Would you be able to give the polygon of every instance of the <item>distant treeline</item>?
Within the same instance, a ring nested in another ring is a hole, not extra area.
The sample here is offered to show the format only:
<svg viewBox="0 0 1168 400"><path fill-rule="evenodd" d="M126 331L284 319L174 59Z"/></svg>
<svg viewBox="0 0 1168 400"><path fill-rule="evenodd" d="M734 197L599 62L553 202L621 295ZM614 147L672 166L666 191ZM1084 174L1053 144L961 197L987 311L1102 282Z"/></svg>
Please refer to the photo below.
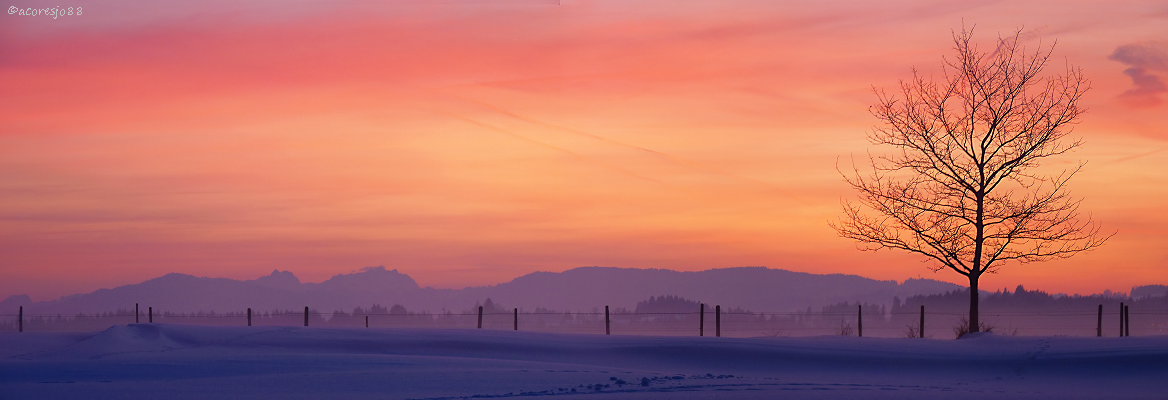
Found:
<svg viewBox="0 0 1168 400"><path fill-rule="evenodd" d="M1037 290L1029 291L1020 285L1012 292L1005 289L992 293L979 295L980 318L998 333L1034 335L1067 335L1094 336L1096 332L1099 306L1103 309L1102 331L1104 336L1118 336L1119 310L1121 302L1131 309L1131 330L1133 335L1164 334L1168 317L1168 295L1163 294L1139 297L1134 299L1125 295L1108 293L1084 296L1078 295L1053 295ZM895 297L890 312L891 320L903 325L913 325L912 315L919 312L920 306L925 305L927 315L937 315L933 320L948 321L954 326L969 312L969 290L961 290L935 295L913 296L903 301Z"/></svg>
<svg viewBox="0 0 1168 400"><path fill-rule="evenodd" d="M722 307L719 322L714 305L707 304L703 315L698 301L675 296L656 296L637 303L635 309L611 308L608 316L613 334L697 335L700 321L704 321L704 335L713 336L720 321L722 335L740 337L759 336L856 335L860 333L860 311L864 336L891 337L915 336L919 323L920 305L926 308L925 336L939 338L955 337L954 330L968 311L968 291L954 291L943 294L893 299L891 306L845 302L794 312L769 312ZM1162 334L1168 319L1168 296L1148 296L1135 299L1113 295L1071 296L1053 296L1041 291L1028 291L1020 286L1012 292L1007 290L981 295L982 318L996 333L1034 335L1068 335L1091 336L1096 334L1097 306L1104 305L1104 334L1113 337L1118 329L1118 309L1121 302L1131 307L1132 335ZM487 299L466 309L435 312L411 311L400 305L358 307L349 312L338 310L330 312L309 308L309 326L341 327L460 328L476 328L481 308L483 329L514 329L518 316L518 330L559 332L604 333L605 315L603 305L586 312L563 312L544 308L514 309ZM54 315L26 315L23 322L25 331L80 331L105 329L112 325L136 322L133 310L119 310L102 314ZM246 324L246 311L177 313L154 310L153 322L237 326ZM253 311L253 326L301 326L304 321L304 309ZM13 331L17 329L15 318L6 316L0 324L0 330ZM149 318L144 309L136 320L146 323Z"/></svg>
<svg viewBox="0 0 1168 400"><path fill-rule="evenodd" d="M1104 312L1117 312L1120 302L1132 307L1132 312L1168 312L1168 297L1163 294L1156 296L1145 296L1134 299L1126 296L1109 294L1082 296L1051 295L1039 290L1029 291L1020 285L1013 292L1004 289L993 293L981 294L979 304L983 313L991 314L996 313L1093 313L1099 305L1104 305ZM902 303L899 298L893 298L892 313L910 312L923 304L930 309L946 313L960 313L968 311L969 301L968 289L941 294L909 297Z"/></svg>

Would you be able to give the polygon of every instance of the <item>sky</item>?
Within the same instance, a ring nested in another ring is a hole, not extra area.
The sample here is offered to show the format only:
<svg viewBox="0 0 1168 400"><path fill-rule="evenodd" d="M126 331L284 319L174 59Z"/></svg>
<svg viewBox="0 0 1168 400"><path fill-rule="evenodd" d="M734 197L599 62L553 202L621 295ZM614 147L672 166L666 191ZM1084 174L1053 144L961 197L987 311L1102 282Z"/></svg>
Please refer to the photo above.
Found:
<svg viewBox="0 0 1168 400"><path fill-rule="evenodd" d="M1168 283L1168 10L1164 1L1091 2L1087 1L791 1L385 0L202 2L0 0L0 202L0 297L25 293L40 301L145 280L172 272L245 280L287 269L309 283L379 264L408 274L424 286L455 288L501 283L527 273L593 266L695 270L756 266L899 280L920 277L965 284L960 274L931 271L920 257L890 251L862 252L827 225L841 216L841 200L855 198L836 168L877 149L865 139L878 122L867 110L876 101L873 88L893 88L914 69L938 77L942 57L952 53L952 31L971 26L982 47L1020 28L1027 48L1056 44L1049 72L1078 65L1093 84L1082 103L1088 110L1072 134L1085 142L1076 152L1048 162L1053 169L1088 163L1070 185L1086 213L1115 235L1103 248L1065 260L1006 266L981 280L983 289L1023 286L1064 293L1126 292L1135 285ZM77 7L80 15L20 15L36 7Z"/></svg>

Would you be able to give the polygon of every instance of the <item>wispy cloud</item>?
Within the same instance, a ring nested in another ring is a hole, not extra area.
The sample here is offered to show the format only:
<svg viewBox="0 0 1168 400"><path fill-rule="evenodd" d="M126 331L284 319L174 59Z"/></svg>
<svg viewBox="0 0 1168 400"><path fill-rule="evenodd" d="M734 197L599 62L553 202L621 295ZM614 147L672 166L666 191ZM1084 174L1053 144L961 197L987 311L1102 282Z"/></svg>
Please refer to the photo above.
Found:
<svg viewBox="0 0 1168 400"><path fill-rule="evenodd" d="M1160 96L1168 91L1168 87L1162 79L1168 72L1168 42L1148 42L1124 45L1119 47L1110 55L1109 59L1123 63L1130 67L1123 72L1132 79L1134 87L1121 94L1121 98L1130 105L1141 107L1151 107L1159 105L1165 101Z"/></svg>

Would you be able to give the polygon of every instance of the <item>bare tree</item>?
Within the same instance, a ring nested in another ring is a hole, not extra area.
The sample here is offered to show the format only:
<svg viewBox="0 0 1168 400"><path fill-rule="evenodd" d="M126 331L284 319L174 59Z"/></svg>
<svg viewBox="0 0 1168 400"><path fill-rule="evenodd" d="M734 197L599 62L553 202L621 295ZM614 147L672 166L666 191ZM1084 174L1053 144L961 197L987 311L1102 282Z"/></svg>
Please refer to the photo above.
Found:
<svg viewBox="0 0 1168 400"><path fill-rule="evenodd" d="M868 137L873 144L890 146L893 150L883 155L869 155L863 172L853 163L852 173L840 173L859 194L859 202L843 201L844 216L831 225L841 236L857 240L862 250L898 249L925 256L934 271L948 269L968 277L970 294L969 328L978 331L978 283L983 274L993 273L1010 261L1025 263L1066 257L1100 246L1112 235L1103 235L1089 217L1080 219L1080 200L1069 196L1066 184L1085 164L1053 174L1042 173L1037 167L1047 158L1062 155L1082 145L1078 139L1064 140L1084 110L1077 104L1090 85L1079 68L1068 66L1063 75L1039 76L1050 57L1053 46L1029 52L1020 46L1020 30L1010 37L1000 38L992 51L980 51L972 40L973 30L954 32L955 59L943 58L943 79L927 79L914 69L912 81L901 81L899 95L876 90L878 101L869 111L883 122Z"/></svg>

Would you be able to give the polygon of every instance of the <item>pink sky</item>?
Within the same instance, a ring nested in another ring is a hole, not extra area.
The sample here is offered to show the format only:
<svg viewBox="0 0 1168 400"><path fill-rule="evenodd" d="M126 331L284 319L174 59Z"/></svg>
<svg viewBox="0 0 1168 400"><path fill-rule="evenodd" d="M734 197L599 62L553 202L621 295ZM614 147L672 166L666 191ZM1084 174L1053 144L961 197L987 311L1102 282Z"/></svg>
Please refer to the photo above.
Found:
<svg viewBox="0 0 1168 400"><path fill-rule="evenodd" d="M755 265L818 273L844 273L897 281L918 276L963 283L953 272L932 273L916 256L861 252L826 226L840 214L840 199L852 196L834 166L869 150L871 87L891 87L914 66L930 74L951 49L951 30L975 24L983 44L1023 26L1028 47L1059 41L1050 71L1058 72L1066 62L1082 67L1094 85L1084 102L1090 110L1075 131L1087 144L1051 167L1090 161L1071 187L1106 230L1119 232L1105 248L1067 260L1009 267L982 280L982 288L1025 286L1072 294L1168 282L1168 44L1168 6L1161 1L1085 2L898 1L894 2L656 1L506 1L475 1L201 2L90 1L74 4L4 0L0 24L0 297L26 293L39 300L140 281L171 272L248 280L280 268L311 282L378 264L407 273L424 285L442 287L494 284L534 271L558 271L589 265L690 270ZM7 14L11 7L83 6L83 14L56 18Z"/></svg>

